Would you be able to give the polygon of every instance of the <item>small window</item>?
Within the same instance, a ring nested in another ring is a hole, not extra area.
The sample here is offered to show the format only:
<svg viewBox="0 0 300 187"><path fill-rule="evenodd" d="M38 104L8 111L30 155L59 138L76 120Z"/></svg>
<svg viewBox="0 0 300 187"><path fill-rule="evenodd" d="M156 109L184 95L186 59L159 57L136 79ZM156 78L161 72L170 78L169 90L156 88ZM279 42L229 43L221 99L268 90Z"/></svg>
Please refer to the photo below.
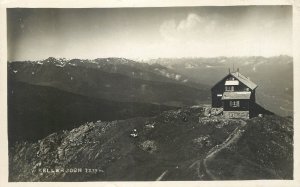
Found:
<svg viewBox="0 0 300 187"><path fill-rule="evenodd" d="M246 88L245 91L249 91L249 88Z"/></svg>
<svg viewBox="0 0 300 187"><path fill-rule="evenodd" d="M238 101L230 101L230 107L240 107L240 102Z"/></svg>
<svg viewBox="0 0 300 187"><path fill-rule="evenodd" d="M225 91L234 91L234 86L225 86Z"/></svg>

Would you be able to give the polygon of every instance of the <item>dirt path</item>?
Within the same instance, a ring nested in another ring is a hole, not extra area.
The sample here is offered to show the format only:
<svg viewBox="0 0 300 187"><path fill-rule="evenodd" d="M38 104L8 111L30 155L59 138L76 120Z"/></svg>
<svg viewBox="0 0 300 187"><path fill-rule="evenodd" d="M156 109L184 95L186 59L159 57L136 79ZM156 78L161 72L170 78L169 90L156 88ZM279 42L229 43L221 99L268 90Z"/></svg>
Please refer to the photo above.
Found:
<svg viewBox="0 0 300 187"><path fill-rule="evenodd" d="M215 157L217 153L223 150L229 146L233 143L234 143L240 138L243 133L243 132L241 129L246 126L247 123L243 120L240 120L241 124L241 126L237 127L228 137L222 144L217 145L210 150L207 154L207 155L203 160L203 166L206 173L210 178L214 180L218 180L218 177L213 174L207 167L207 161Z"/></svg>
<svg viewBox="0 0 300 187"><path fill-rule="evenodd" d="M163 177L167 174L168 170L166 170L155 180L158 181L162 180Z"/></svg>

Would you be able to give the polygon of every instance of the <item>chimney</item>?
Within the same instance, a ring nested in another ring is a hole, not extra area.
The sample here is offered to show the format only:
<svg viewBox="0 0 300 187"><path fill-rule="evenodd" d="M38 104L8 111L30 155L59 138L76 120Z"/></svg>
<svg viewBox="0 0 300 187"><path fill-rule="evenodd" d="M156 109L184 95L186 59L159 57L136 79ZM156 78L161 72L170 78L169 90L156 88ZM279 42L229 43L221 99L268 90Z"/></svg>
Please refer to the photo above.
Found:
<svg viewBox="0 0 300 187"><path fill-rule="evenodd" d="M230 75L230 68L228 68L228 71Z"/></svg>

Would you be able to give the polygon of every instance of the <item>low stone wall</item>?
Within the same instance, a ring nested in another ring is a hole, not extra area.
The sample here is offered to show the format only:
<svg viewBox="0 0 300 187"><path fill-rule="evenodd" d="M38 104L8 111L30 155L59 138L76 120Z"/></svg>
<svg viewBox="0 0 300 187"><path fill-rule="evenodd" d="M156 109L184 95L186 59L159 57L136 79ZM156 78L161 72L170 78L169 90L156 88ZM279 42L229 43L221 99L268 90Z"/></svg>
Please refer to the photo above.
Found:
<svg viewBox="0 0 300 187"><path fill-rule="evenodd" d="M216 116L222 114L223 110L223 108L211 108L211 115Z"/></svg>
<svg viewBox="0 0 300 187"><path fill-rule="evenodd" d="M249 111L223 111L223 116L226 118L242 118L249 119Z"/></svg>

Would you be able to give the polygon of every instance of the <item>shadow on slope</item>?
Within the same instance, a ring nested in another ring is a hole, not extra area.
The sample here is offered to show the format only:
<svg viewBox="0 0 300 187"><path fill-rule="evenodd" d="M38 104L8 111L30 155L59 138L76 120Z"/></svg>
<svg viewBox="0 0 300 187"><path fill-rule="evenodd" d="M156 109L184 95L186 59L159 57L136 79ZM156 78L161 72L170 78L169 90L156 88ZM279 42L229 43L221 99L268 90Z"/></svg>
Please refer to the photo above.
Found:
<svg viewBox="0 0 300 187"><path fill-rule="evenodd" d="M138 116L153 116L158 114L165 110L168 110L174 108L160 105L128 102L119 102L87 97L59 90L51 87L39 86L18 82L10 82L8 89L8 133L10 142L13 142L17 140L36 140L44 137L54 132L62 130L69 130L74 128L87 121L93 121L102 120L107 121L130 118Z"/></svg>

